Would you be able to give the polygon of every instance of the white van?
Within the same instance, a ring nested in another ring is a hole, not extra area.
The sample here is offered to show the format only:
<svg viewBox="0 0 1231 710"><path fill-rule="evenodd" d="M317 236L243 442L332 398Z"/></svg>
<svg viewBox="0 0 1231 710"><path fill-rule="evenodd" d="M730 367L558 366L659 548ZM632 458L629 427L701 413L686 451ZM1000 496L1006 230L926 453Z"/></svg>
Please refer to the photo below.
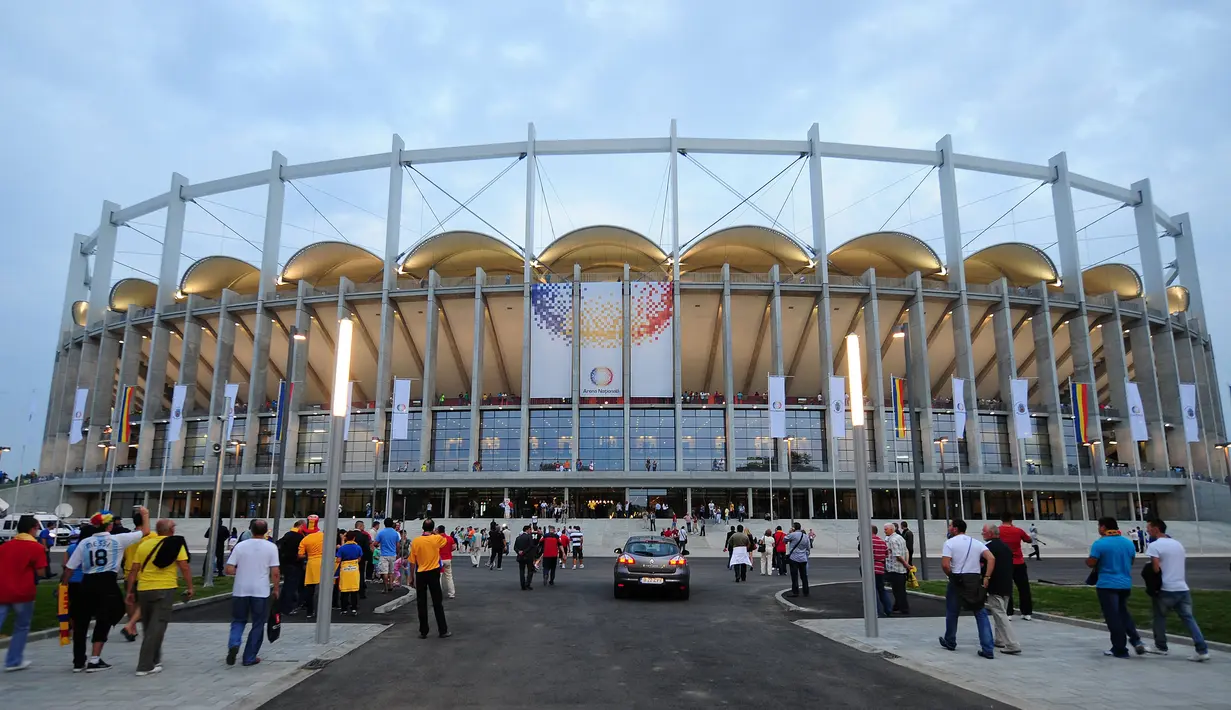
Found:
<svg viewBox="0 0 1231 710"><path fill-rule="evenodd" d="M55 545L68 545L72 531L67 523L63 523L53 514L42 512L26 513L33 516L42 528L50 529L55 537ZM14 538L17 533L17 527L20 515L13 514L5 517L0 522L0 543L6 542Z"/></svg>

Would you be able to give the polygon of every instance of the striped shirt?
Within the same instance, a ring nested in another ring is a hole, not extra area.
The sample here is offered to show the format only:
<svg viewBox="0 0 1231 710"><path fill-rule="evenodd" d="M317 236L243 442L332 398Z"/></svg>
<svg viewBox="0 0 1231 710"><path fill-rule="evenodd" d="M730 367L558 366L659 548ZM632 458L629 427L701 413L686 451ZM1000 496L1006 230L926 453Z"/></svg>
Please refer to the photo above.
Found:
<svg viewBox="0 0 1231 710"><path fill-rule="evenodd" d="M126 548L141 541L145 535L140 530L114 535L107 532L100 532L80 542L68 560L67 567L74 570L81 569L85 575L120 571L123 560L123 554Z"/></svg>
<svg viewBox="0 0 1231 710"><path fill-rule="evenodd" d="M884 574L885 570L885 562L889 552L888 545L884 539L877 535L873 535L872 540L872 553L874 565L874 574L878 576Z"/></svg>
<svg viewBox="0 0 1231 710"><path fill-rule="evenodd" d="M573 548L578 549L583 546L583 533L579 528L568 533L571 544Z"/></svg>

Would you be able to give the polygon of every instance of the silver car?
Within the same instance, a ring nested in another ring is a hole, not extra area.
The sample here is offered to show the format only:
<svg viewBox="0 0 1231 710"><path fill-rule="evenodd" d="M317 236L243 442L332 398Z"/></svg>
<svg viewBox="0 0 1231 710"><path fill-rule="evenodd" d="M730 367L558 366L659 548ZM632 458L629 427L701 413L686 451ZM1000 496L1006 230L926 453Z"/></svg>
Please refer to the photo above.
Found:
<svg viewBox="0 0 1231 710"><path fill-rule="evenodd" d="M622 598L635 589L672 589L680 599L688 599L690 592L690 571L686 558L688 551L681 551L676 542L666 537L645 535L630 537L623 546L614 550L618 555L614 569L614 595L617 599Z"/></svg>

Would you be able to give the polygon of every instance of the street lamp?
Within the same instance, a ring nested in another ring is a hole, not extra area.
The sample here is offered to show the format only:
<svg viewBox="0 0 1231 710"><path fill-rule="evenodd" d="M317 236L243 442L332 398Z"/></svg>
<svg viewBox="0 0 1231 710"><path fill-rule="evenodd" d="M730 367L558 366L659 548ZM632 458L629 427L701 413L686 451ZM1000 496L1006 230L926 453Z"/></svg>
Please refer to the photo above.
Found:
<svg viewBox="0 0 1231 710"><path fill-rule="evenodd" d="M946 521L950 516L950 510L947 485L947 475L945 470L944 453L945 444L949 441L948 437L943 436L933 440L939 447L939 462L942 479L942 486Z"/></svg>
<svg viewBox="0 0 1231 710"><path fill-rule="evenodd" d="M791 464L791 443L794 436L786 436L783 440L786 444L787 453L786 458L786 470L788 474L789 507L790 517L793 523L795 520L794 509L793 486L793 474Z"/></svg>
<svg viewBox="0 0 1231 710"><path fill-rule="evenodd" d="M100 488L99 492L100 500L100 509L106 509L107 505L101 504L104 500L108 461L110 451L116 448L114 444L107 442L101 442L96 445L104 451L104 459L102 463L102 474L100 478Z"/></svg>
<svg viewBox="0 0 1231 710"><path fill-rule="evenodd" d="M329 643L332 599L333 572L336 551L333 542L336 538L338 527L338 514L333 508L339 500L345 442L345 420L349 410L350 366L354 324L350 317L344 317L339 320L336 341L336 357L332 391L330 442L328 453L329 469L326 490L324 518L326 527L323 532L325 543L321 560L320 587L318 591L315 636L316 643L325 644Z"/></svg>
<svg viewBox="0 0 1231 710"><path fill-rule="evenodd" d="M922 397L915 396L922 384L916 376L912 365L911 344L909 329L905 323L894 327L893 338L903 341L904 358L907 381L907 407L911 417L911 431L912 465L914 482L919 554L920 563L918 567L923 580L928 580L926 534L921 472L923 465L922 429L914 408L917 402L921 401Z"/></svg>
<svg viewBox="0 0 1231 710"><path fill-rule="evenodd" d="M373 436L371 440L374 445L374 459L373 482L370 515L375 516L377 509L376 501L378 478L378 474L381 462L380 451L383 440L377 436Z"/></svg>
<svg viewBox="0 0 1231 710"><path fill-rule="evenodd" d="M1091 466L1096 492L1095 505L1096 503L1096 519L1102 517L1103 503L1098 475L1097 452L1097 448L1102 442L1096 439L1086 444L1089 448L1089 454ZM1036 511L1036 520L1038 516L1038 511Z"/></svg>
<svg viewBox="0 0 1231 710"><path fill-rule="evenodd" d="M1231 487L1231 442L1224 442L1215 445L1215 448L1223 451L1226 465L1225 470L1226 475L1225 479L1229 487ZM1140 504L1140 495L1139 497L1139 506Z"/></svg>
<svg viewBox="0 0 1231 710"><path fill-rule="evenodd" d="M227 444L234 447L234 456L235 456L232 480L232 497L230 511L229 527L234 527L234 519L236 515L238 486L238 476L242 466L241 449L247 443L239 440L232 440Z"/></svg>
<svg viewBox="0 0 1231 710"><path fill-rule="evenodd" d="M866 536L871 527L871 512L872 504L869 483L864 401L859 339L856 334L849 334L846 338L850 402L849 411L852 419L855 467L855 479L858 523L861 537ZM867 539L866 544L860 545L860 560L865 636L872 638L878 637L877 606L871 541Z"/></svg>
<svg viewBox="0 0 1231 710"><path fill-rule="evenodd" d="M278 439L277 462L277 507L273 516L273 540L279 540L280 521L285 511L285 493L284 480L286 467L285 463L287 444L287 429L291 412L280 413L281 428L277 435ZM295 372L295 357L298 344L307 341L307 335L299 330L296 325L292 325L289 330L287 362L285 372L288 379L288 395L283 406L289 407L291 403Z"/></svg>

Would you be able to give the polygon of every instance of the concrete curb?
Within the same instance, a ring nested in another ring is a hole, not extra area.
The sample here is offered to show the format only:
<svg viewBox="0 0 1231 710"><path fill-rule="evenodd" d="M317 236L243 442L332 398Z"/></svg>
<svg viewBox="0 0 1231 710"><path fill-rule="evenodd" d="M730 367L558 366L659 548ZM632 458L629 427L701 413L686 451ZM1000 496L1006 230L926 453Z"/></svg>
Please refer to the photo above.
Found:
<svg viewBox="0 0 1231 710"><path fill-rule="evenodd" d="M823 610L811 609L794 604L786 599L784 595L791 590L787 588L776 592L773 598L789 612L821 614L826 612ZM817 583L808 585L812 588L845 584L852 584L858 581L838 581Z"/></svg>
<svg viewBox="0 0 1231 710"><path fill-rule="evenodd" d="M231 598L231 593L227 592L219 595L175 603L172 611L177 611L219 602ZM59 628L52 628L31 632L27 637L27 643L52 638L57 638L59 634ZM6 637L0 640L0 649L9 647L10 638Z"/></svg>
<svg viewBox="0 0 1231 710"><path fill-rule="evenodd" d="M290 675L265 685L254 693L229 705L229 710L255 710L324 669L327 663L340 659L371 641L389 629L392 625L387 623L382 629L369 638L349 643L344 646L326 650L320 655L303 663Z"/></svg>
<svg viewBox="0 0 1231 710"><path fill-rule="evenodd" d="M1059 623L1096 630L1106 630L1105 624L1089 620L1042 612L1035 612L1031 616L1041 620ZM1190 647L1194 646L1191 638L1168 633L1168 643ZM1231 644L1212 641L1206 641L1209 648L1225 652L1231 652ZM916 591L908 590L908 594L937 600L944 601L944 596ZM1142 640L1146 640L1145 635Z"/></svg>
<svg viewBox="0 0 1231 710"><path fill-rule="evenodd" d="M378 614L387 614L408 604L415 600L416 594L414 589L403 585L401 588L407 590L407 593L375 608L373 613Z"/></svg>

